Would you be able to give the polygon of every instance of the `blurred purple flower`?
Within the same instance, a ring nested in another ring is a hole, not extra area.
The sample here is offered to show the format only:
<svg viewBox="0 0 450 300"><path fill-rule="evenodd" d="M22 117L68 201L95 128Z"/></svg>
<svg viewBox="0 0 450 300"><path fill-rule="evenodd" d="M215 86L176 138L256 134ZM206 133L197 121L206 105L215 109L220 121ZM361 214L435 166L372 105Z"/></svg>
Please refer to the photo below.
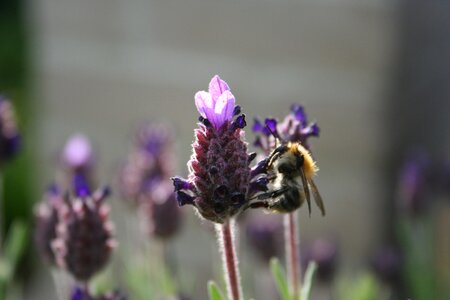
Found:
<svg viewBox="0 0 450 300"><path fill-rule="evenodd" d="M72 294L70 300L125 300L127 299L124 294L119 291L111 292L106 293L102 295L96 297L92 296L86 288L79 287L75 287L72 292Z"/></svg>
<svg viewBox="0 0 450 300"><path fill-rule="evenodd" d="M427 157L422 153L415 152L411 154L400 171L398 187L398 203L401 211L408 215L415 217L424 213L427 209L430 203L428 192L428 187L429 161Z"/></svg>
<svg viewBox="0 0 450 300"><path fill-rule="evenodd" d="M173 174L175 157L172 133L168 127L161 124L150 123L141 127L138 131L136 139L135 146L120 174L120 185L123 196L141 207L149 233L154 237L164 239L170 238L177 233L182 221L182 213L178 208L175 201L175 195L173 191L169 177Z"/></svg>
<svg viewBox="0 0 450 300"><path fill-rule="evenodd" d="M170 186L170 182L166 184L162 184L152 192L151 201L146 201L141 204L145 213L148 232L152 236L161 239L168 239L174 236L179 230L181 226L182 220L181 210L178 207L173 190Z"/></svg>
<svg viewBox="0 0 450 300"><path fill-rule="evenodd" d="M309 124L303 106L294 103L291 107L291 111L280 124L276 119L268 118L265 119L264 123L257 118L255 118L254 124L252 129L258 135L254 143L255 146L260 148L267 154L273 150L275 146L275 137L279 137L282 141L289 142L287 141L299 142L308 149L310 148L306 140L310 137L319 137L319 128L315 122Z"/></svg>
<svg viewBox="0 0 450 300"><path fill-rule="evenodd" d="M68 195L62 207L58 210L59 220L56 239L52 243L52 245L58 265L67 269L67 271L79 281L84 282L88 280L96 273L105 266L116 243L112 235L112 224L109 220L109 208L105 202L105 198L109 195L109 190L105 188L96 190L92 195L89 188L83 178L79 176L74 179L74 195Z"/></svg>
<svg viewBox="0 0 450 300"><path fill-rule="evenodd" d="M18 130L17 125L14 108L10 101L9 101L4 97L0 95L0 164L12 158L19 150L21 142L20 135Z"/></svg>
<svg viewBox="0 0 450 300"><path fill-rule="evenodd" d="M390 246L386 246L377 250L371 260L371 265L374 271L379 278L384 282L393 286L398 286L401 282L402 260L402 256L400 252L397 248Z"/></svg>
<svg viewBox="0 0 450 300"><path fill-rule="evenodd" d="M52 242L56 237L56 229L58 222L58 210L62 207L64 200L57 185L52 185L48 190L44 198L35 208L34 215L35 213L35 226L34 237L37 248L42 258L52 265L56 264L53 250L51 246Z"/></svg>
<svg viewBox="0 0 450 300"><path fill-rule="evenodd" d="M209 93L204 91L198 92L195 96L195 103L201 115L199 126L195 131L195 140L193 144L193 153L188 163L189 175L188 180L177 177L172 178L177 196L177 200L180 206L187 204L193 205L201 217L216 223L223 223L238 213L254 191L249 189L252 179L250 163L256 157L247 153L247 144L244 140L244 133L242 129L246 126L245 115L241 114L240 106L235 106L235 98L231 93L227 84L216 75L211 80L209 87Z"/></svg>
<svg viewBox="0 0 450 300"><path fill-rule="evenodd" d="M320 281L326 283L332 281L336 272L337 263L338 255L338 248L336 242L331 241L323 239L318 239L304 249L302 253L303 266L306 268L311 261L315 261L317 264L317 276Z"/></svg>
<svg viewBox="0 0 450 300"><path fill-rule="evenodd" d="M159 124L149 123L139 128L136 138L135 147L128 157L127 161L121 171L119 181L119 185L122 193L125 198L132 201L137 204L142 201L148 201L152 191L162 183L166 182L173 172L175 159L173 148L173 140L171 130L166 126Z"/></svg>
<svg viewBox="0 0 450 300"><path fill-rule="evenodd" d="M283 225L279 216L272 216L268 215L263 217L254 217L248 220L246 227L246 234L250 245L259 257L265 262L269 261L273 257L279 257L282 251L283 241Z"/></svg>
<svg viewBox="0 0 450 300"><path fill-rule="evenodd" d="M93 298L86 289L79 287L75 287L72 292L70 300L94 300Z"/></svg>

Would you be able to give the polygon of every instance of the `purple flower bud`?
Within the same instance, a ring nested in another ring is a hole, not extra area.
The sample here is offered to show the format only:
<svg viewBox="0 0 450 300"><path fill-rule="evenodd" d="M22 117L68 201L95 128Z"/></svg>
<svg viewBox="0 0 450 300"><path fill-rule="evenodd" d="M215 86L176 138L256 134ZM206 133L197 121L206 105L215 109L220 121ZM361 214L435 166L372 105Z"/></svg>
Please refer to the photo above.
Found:
<svg viewBox="0 0 450 300"><path fill-rule="evenodd" d="M19 150L21 141L17 126L14 109L10 101L0 95L0 164L5 162L13 157Z"/></svg>
<svg viewBox="0 0 450 300"><path fill-rule="evenodd" d="M35 228L34 237L37 248L42 258L51 264L56 264L53 250L51 246L52 242L56 237L56 229L58 222L58 210L62 207L64 200L60 193L58 188L56 185L52 185L48 190L43 201L40 202L35 208Z"/></svg>
<svg viewBox="0 0 450 300"><path fill-rule="evenodd" d="M223 223L233 216L238 213L249 197L249 185L252 179L249 166L252 156L247 153L247 144L244 140L244 135L242 128L246 125L244 115L236 115L241 110L235 108L235 98L231 93L228 85L216 75L212 79L209 86L209 92L202 91L195 94L195 103L199 112L203 118L208 119L212 126L207 126L203 123L199 123L199 128L195 130L195 140L193 144L193 153L188 163L189 173L188 185L175 177L174 184L177 195L177 200L180 205L189 204L194 205L200 216L213 222Z"/></svg>
<svg viewBox="0 0 450 300"><path fill-rule="evenodd" d="M105 266L116 243L112 236L112 225L109 220L109 208L104 202L104 194L102 191L94 193L95 197L88 194L80 194L74 197L70 196L58 211L59 220L56 239L52 243L52 245L58 265L65 267L78 281L86 281Z"/></svg>
<svg viewBox="0 0 450 300"><path fill-rule="evenodd" d="M330 282L334 277L336 269L338 252L337 245L335 242L330 241L322 239L316 240L304 250L302 258L303 262L303 266L307 267L310 261L315 261L317 264L317 275L319 280L323 282Z"/></svg>
<svg viewBox="0 0 450 300"><path fill-rule="evenodd" d="M246 235L251 247L262 260L266 262L270 260L271 258L280 256L282 251L283 239L283 225L279 216L267 215L263 217L253 217L249 219L246 228Z"/></svg>
<svg viewBox="0 0 450 300"><path fill-rule="evenodd" d="M402 257L399 250L396 247L387 246L377 250L376 254L372 257L371 264L373 269L378 277L384 282L393 286L398 286L401 282Z"/></svg>

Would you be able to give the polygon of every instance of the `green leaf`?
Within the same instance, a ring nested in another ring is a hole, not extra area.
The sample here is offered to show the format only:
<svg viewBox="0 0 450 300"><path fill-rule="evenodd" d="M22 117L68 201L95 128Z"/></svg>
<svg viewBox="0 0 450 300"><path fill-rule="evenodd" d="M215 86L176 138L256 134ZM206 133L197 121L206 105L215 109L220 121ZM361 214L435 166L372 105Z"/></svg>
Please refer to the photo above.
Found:
<svg viewBox="0 0 450 300"><path fill-rule="evenodd" d="M226 300L226 296L225 298L217 285L214 281L209 281L208 284L208 291L209 299L212 300Z"/></svg>
<svg viewBox="0 0 450 300"><path fill-rule="evenodd" d="M309 263L309 264L306 271L303 284L301 291L301 300L307 300L309 299L314 275L317 269L317 263L313 261Z"/></svg>
<svg viewBox="0 0 450 300"><path fill-rule="evenodd" d="M285 273L278 259L276 258L272 258L270 262L270 268L277 287L277 288L282 300L291 300L291 298L289 292L288 284L286 278Z"/></svg>
<svg viewBox="0 0 450 300"><path fill-rule="evenodd" d="M6 239L4 247L4 252L3 256L1 260L1 278L3 281L7 281L11 280L15 270L16 266L24 252L26 247L28 234L26 224L22 221L18 220L13 222L13 223Z"/></svg>

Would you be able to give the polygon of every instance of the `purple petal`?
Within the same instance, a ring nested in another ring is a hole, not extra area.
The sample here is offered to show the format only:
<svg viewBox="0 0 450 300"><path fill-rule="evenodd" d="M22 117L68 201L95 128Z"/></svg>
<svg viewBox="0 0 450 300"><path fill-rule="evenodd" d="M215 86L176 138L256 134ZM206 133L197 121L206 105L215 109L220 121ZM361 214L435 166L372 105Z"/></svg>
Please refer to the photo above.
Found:
<svg viewBox="0 0 450 300"><path fill-rule="evenodd" d="M188 190L192 188L192 184L185 179L184 179L180 177L173 177L170 179L172 179L175 190L175 191L184 190Z"/></svg>
<svg viewBox="0 0 450 300"><path fill-rule="evenodd" d="M187 204L189 204L194 205L194 201L195 197L191 196L184 192L180 191L179 190L176 194L176 199L178 203L179 206L183 206Z"/></svg>
<svg viewBox="0 0 450 300"><path fill-rule="evenodd" d="M212 101L211 96L208 92L204 91L199 91L194 95L195 100L195 104L200 115L205 118L208 118L208 112L212 110L213 106L213 102Z"/></svg>
<svg viewBox="0 0 450 300"><path fill-rule="evenodd" d="M219 76L215 75L211 80L209 84L209 92L214 103L218 100L218 99L225 91L230 90L229 87L225 81L221 80Z"/></svg>
<svg viewBox="0 0 450 300"><path fill-rule="evenodd" d="M258 132L262 132L263 128L263 126L261 122L258 118L255 118L254 121L253 128L252 126L252 131L256 133Z"/></svg>
<svg viewBox="0 0 450 300"><path fill-rule="evenodd" d="M216 103L215 104L214 111L216 118L216 122L215 126L216 128L220 128L224 123L232 119L233 117L233 113L235 105L235 98L231 92L227 90L218 98Z"/></svg>
<svg viewBox="0 0 450 300"><path fill-rule="evenodd" d="M291 106L291 110L295 118L302 123L306 123L307 119L306 114L305 114L303 106L300 105L296 103Z"/></svg>
<svg viewBox="0 0 450 300"><path fill-rule="evenodd" d="M277 121L274 119L266 119L265 122L265 124L269 130L273 135L277 136Z"/></svg>
<svg viewBox="0 0 450 300"><path fill-rule="evenodd" d="M75 168L84 166L88 165L91 161L92 157L92 148L89 139L85 136L81 134L78 134L71 137L67 142L64 149L63 154L63 160L66 165L70 167Z"/></svg>
<svg viewBox="0 0 450 300"><path fill-rule="evenodd" d="M232 124L231 129L234 130L238 128L242 129L243 128L247 125L246 122L245 118L245 114L244 114L240 116L236 118L236 119Z"/></svg>
<svg viewBox="0 0 450 300"><path fill-rule="evenodd" d="M75 175L73 179L73 188L75 193L77 197L86 197L90 195L90 190L86 179L84 176L77 174L79 175Z"/></svg>

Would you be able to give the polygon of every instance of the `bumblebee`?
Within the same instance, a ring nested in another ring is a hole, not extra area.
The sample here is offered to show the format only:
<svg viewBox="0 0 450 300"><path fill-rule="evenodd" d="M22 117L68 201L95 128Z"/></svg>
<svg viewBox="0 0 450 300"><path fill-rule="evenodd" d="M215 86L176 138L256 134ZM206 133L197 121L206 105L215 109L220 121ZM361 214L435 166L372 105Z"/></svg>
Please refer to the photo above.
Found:
<svg viewBox="0 0 450 300"><path fill-rule="evenodd" d="M277 213L287 213L292 212L299 208L306 200L308 207L309 214L311 214L310 194L312 193L316 204L319 208L323 216L325 215L325 208L322 199L314 182L313 177L318 170L316 164L308 150L303 147L299 142L288 142L282 144L272 151L266 160L264 167L269 181L269 191L257 195L254 200L251 200L248 205L249 208L264 208Z"/></svg>

